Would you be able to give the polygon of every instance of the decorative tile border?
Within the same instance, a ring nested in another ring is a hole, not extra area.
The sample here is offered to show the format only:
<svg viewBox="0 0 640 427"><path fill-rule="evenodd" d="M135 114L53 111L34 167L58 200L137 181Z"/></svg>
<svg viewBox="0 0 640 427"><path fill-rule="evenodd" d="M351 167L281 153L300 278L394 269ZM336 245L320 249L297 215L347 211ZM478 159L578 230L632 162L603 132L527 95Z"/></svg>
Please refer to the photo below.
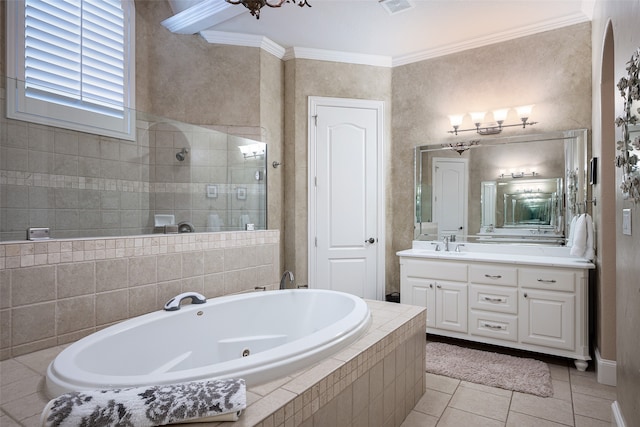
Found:
<svg viewBox="0 0 640 427"><path fill-rule="evenodd" d="M260 231L242 231L207 233L188 233L172 235L163 234L89 239L55 239L43 241L7 242L0 243L0 270L64 263L121 258L135 256L177 253L222 248L250 246L265 244L276 244L279 240L279 230L262 230Z"/></svg>

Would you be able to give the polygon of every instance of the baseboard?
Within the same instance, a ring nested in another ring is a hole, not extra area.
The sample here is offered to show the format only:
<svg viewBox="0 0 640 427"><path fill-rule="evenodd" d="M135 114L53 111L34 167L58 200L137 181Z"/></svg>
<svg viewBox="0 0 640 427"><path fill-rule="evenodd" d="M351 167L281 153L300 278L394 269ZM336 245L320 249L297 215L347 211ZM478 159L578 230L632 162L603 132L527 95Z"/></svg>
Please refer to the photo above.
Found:
<svg viewBox="0 0 640 427"><path fill-rule="evenodd" d="M617 381L616 372L616 360L611 360L603 359L600 354L598 349L596 346L595 351L596 367L597 379L598 383L612 386L616 386Z"/></svg>
<svg viewBox="0 0 640 427"><path fill-rule="evenodd" d="M611 404L612 412L612 425L615 427L625 427L626 425L625 423L617 401L614 401L612 405Z"/></svg>

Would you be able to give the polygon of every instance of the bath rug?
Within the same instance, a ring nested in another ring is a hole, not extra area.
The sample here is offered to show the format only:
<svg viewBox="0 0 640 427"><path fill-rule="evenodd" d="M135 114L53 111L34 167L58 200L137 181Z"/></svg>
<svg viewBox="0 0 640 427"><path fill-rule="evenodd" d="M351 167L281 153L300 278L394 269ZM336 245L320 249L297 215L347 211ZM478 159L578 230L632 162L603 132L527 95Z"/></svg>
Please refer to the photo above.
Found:
<svg viewBox="0 0 640 427"><path fill-rule="evenodd" d="M198 381L175 384L105 390L96 390L66 393L50 401L46 406L41 416L41 425L46 427L61 426L87 426L98 427L103 426L142 427L181 423L211 421L236 421L241 411L246 408L246 385L243 379Z"/></svg>
<svg viewBox="0 0 640 427"><path fill-rule="evenodd" d="M553 390L549 368L545 362L527 358L523 358L485 351L466 348L438 342L431 342L426 344L426 372L484 385L546 397L553 396Z"/></svg>

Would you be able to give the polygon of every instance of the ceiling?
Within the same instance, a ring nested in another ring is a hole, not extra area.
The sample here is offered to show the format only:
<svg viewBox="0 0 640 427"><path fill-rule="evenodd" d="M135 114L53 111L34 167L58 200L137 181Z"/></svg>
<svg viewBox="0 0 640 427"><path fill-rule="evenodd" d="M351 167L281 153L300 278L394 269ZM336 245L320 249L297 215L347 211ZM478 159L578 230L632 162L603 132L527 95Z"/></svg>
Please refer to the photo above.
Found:
<svg viewBox="0 0 640 427"><path fill-rule="evenodd" d="M357 57L375 57L387 59L391 65L399 65L566 26L590 20L593 3L588 0L402 0L411 2L412 8L391 15L377 0L307 0L312 7L300 7L290 2L279 8L262 7L259 21L242 5L231 5L222 0L168 0L175 15L162 23L173 32L191 34L202 33L208 41L230 44L247 44L247 40L265 40L286 52L299 51L332 53Z"/></svg>

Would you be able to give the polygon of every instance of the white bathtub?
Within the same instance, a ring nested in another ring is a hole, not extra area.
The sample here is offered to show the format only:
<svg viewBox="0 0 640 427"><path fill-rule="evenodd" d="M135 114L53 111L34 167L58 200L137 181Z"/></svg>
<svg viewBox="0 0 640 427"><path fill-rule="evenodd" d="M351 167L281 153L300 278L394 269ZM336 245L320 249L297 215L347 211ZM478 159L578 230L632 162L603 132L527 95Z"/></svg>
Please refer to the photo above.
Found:
<svg viewBox="0 0 640 427"><path fill-rule="evenodd" d="M48 367L46 381L46 393L52 398L66 392L87 389L105 389L181 382L202 379L227 378L244 378L249 386L261 384L294 372L322 359L357 340L368 328L371 316L367 304L360 298L344 293L322 290L302 289L248 293L211 299L203 304L183 305L181 309L173 312L160 311L137 317L102 330L75 342L60 353Z"/></svg>

